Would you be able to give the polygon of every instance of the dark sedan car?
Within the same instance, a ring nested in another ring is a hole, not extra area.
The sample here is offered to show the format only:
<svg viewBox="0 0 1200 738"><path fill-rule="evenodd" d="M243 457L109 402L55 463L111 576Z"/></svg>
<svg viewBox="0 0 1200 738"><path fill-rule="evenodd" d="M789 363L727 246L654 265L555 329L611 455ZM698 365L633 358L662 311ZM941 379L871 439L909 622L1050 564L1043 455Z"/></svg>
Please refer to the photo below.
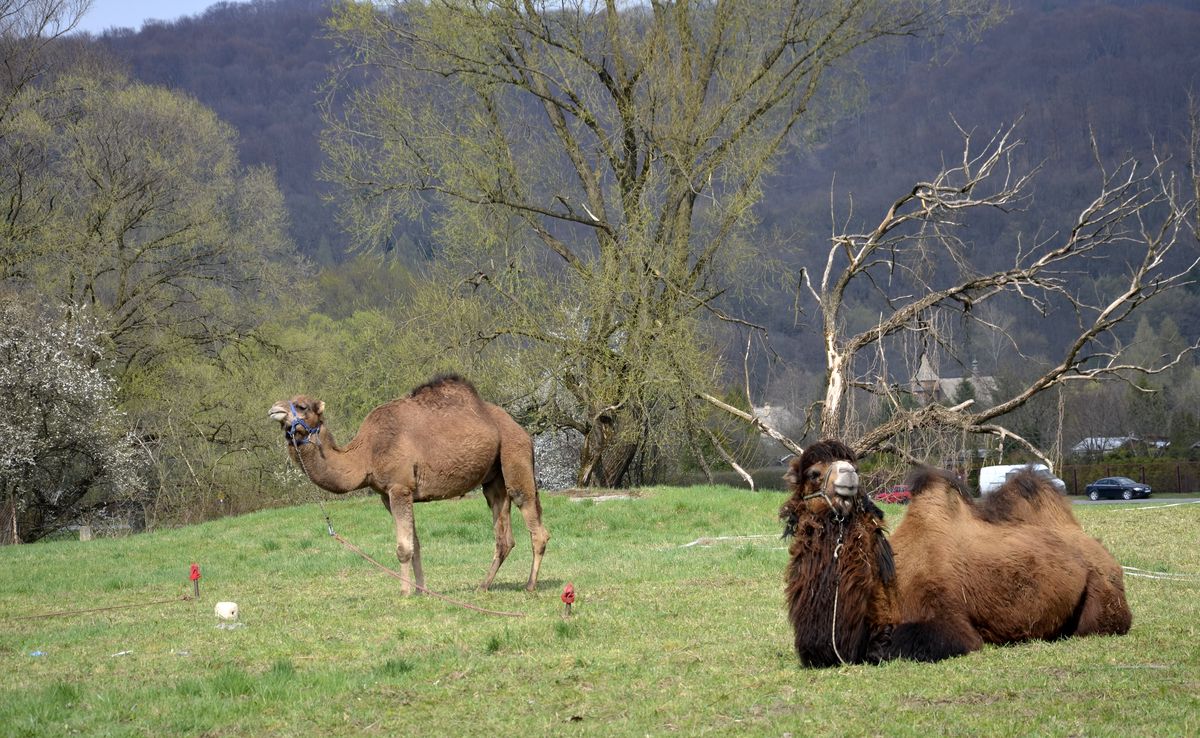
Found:
<svg viewBox="0 0 1200 738"><path fill-rule="evenodd" d="M1101 498L1121 498L1126 500L1149 497L1152 491L1150 486L1145 484L1136 482L1126 477L1107 477L1088 484L1085 489L1085 494L1092 500L1097 500Z"/></svg>

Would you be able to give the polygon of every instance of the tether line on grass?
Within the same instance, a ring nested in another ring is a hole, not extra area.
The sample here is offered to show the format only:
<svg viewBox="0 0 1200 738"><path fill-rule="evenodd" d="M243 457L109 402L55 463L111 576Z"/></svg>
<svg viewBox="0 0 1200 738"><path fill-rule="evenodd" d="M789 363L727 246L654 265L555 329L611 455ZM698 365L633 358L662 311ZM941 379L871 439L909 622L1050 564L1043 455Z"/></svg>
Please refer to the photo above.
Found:
<svg viewBox="0 0 1200 738"><path fill-rule="evenodd" d="M158 600L146 602L95 608L61 611L31 615L4 618L8 621L27 620L92 613L172 603L176 602L189 601L193 599L190 595L182 595L175 598Z"/></svg>
<svg viewBox="0 0 1200 738"><path fill-rule="evenodd" d="M1121 566L1127 576L1170 581L1189 582L1196 582L1200 581L1200 575L1185 573L1181 573L1150 571L1129 566Z"/></svg>
<svg viewBox="0 0 1200 738"><path fill-rule="evenodd" d="M705 536L678 546L682 548L699 546L703 547L707 547L719 542L739 541L761 539L777 539L780 537L775 534L754 534L752 535Z"/></svg>

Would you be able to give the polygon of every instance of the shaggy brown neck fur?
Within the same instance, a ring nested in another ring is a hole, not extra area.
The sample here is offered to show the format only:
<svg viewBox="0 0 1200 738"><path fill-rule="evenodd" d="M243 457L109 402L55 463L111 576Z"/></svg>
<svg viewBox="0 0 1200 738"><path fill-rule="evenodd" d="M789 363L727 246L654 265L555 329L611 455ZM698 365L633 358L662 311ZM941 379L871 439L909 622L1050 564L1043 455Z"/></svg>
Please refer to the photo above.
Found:
<svg viewBox="0 0 1200 738"><path fill-rule="evenodd" d="M880 660L892 623L879 610L895 580L891 549L884 535L882 521L862 504L856 504L852 515L844 520L826 511L806 508L797 516L786 575L786 596L796 651L804 665L821 667Z"/></svg>
<svg viewBox="0 0 1200 738"><path fill-rule="evenodd" d="M837 461L857 462L854 451L839 441L827 440L811 445L802 456L793 460L786 478L793 492L779 514L785 522L785 536L794 535L789 551L785 593L798 658L807 666L833 666L843 663L877 662L882 659L894 620L895 573L891 548L886 538L882 512L860 492L851 505L832 501L830 490L824 490L826 497L812 497L830 482L827 470ZM835 503L846 515L833 510Z"/></svg>

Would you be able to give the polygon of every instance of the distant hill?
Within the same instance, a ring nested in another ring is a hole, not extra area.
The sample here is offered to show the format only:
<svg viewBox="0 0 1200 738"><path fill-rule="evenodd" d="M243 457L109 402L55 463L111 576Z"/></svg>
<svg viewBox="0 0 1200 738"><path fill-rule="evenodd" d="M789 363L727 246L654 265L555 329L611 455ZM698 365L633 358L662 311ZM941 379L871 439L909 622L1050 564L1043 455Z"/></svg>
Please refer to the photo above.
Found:
<svg viewBox="0 0 1200 738"><path fill-rule="evenodd" d="M928 61L935 44L904 41L867 61L861 71L869 94L861 111L829 127L811 145L787 158L770 181L760 211L763 233L789 234L786 259L799 263L829 232L829 192L853 193L856 214L875 219L897 194L936 170L943 154L957 155L958 140L952 119L983 134L1023 115L1024 156L1029 163L1045 162L1031 210L1015 219L977 224L969 236L988 248L979 253L985 267L1001 262L1008 249L990 247L1012 243L1015 228L1064 227L1063 214L1078 210L1098 185L1087 136L1094 132L1106 160L1150 149L1179 157L1187 128L1187 94L1200 89L1200 11L1193 3L1101 2L1094 0L1028 1L1017 1L1009 18L973 44L937 49L935 61ZM324 264L344 256L346 239L335 222L333 208L319 199L328 186L315 179L322 157L318 142L322 123L316 106L336 48L323 29L330 0L257 0L251 3L217 4L198 17L105 34L97 38L140 79L189 92L239 129L244 162L274 165L292 216L292 236L301 252ZM1179 325L1188 338L1200 334L1200 318L1184 315ZM411 247L417 227L404 240Z"/></svg>
<svg viewBox="0 0 1200 738"><path fill-rule="evenodd" d="M1094 133L1107 164L1132 153L1148 154L1152 147L1183 162L1189 89L1200 96L1200 5L1064 0L1060 2L1019 2L1003 25L985 32L978 43L941 51L932 63L920 44L903 45L901 53L878 57L866 72L869 102L859 114L836 125L822 142L791 164L764 208L768 222L798 208L822 224L817 233L828 233L828 194L835 175L838 191L854 191L857 211L874 215L915 180L936 170L942 154L958 155L955 121L981 136L1023 115L1019 136L1027 141L1023 157L1028 164L1044 163L1030 222L1080 207L1092 198L1098 182L1088 136Z"/></svg>

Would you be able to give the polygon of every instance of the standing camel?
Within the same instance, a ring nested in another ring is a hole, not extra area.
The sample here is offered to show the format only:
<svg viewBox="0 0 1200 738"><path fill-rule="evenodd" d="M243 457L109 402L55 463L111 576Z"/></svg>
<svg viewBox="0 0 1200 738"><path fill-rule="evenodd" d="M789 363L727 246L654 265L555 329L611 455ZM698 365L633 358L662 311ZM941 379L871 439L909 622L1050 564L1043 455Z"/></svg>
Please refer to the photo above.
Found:
<svg viewBox="0 0 1200 738"><path fill-rule="evenodd" d="M491 567L480 585L486 591L514 544L510 513L512 501L520 508L531 538L533 557L526 590L534 591L543 554L550 536L541 519L542 511L534 477L532 441L527 433L500 407L483 400L469 382L456 375L440 375L401 398L379 405L368 414L356 435L345 447L338 447L324 421L324 402L302 395L274 404L267 415L282 425L291 458L297 462L315 485L338 495L367 487L377 492L396 523L396 553L401 565L403 595L425 586L412 503L456 498L481 485L492 512L496 547Z"/></svg>

